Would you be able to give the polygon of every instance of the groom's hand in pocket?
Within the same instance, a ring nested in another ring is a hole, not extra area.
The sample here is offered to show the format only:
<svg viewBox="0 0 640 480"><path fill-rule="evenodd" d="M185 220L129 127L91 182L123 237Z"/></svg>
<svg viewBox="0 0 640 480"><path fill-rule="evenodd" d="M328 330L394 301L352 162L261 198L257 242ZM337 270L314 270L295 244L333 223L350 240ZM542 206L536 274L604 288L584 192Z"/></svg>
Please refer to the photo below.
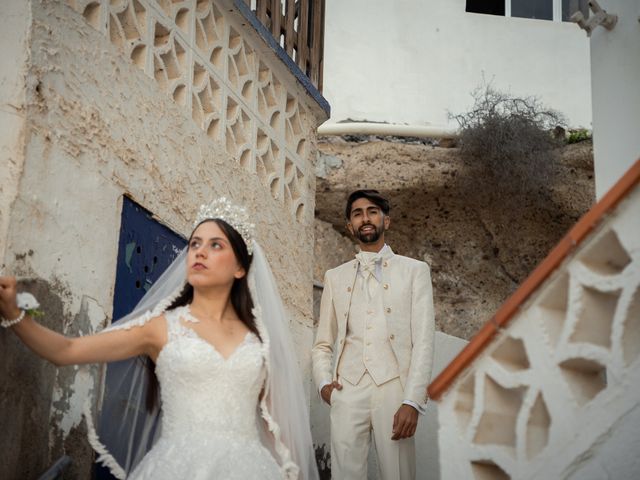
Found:
<svg viewBox="0 0 640 480"><path fill-rule="evenodd" d="M329 405L331 405L331 395L334 389L342 390L342 385L336 381L334 381L330 384L328 384L323 387L321 391L321 396L324 401Z"/></svg>

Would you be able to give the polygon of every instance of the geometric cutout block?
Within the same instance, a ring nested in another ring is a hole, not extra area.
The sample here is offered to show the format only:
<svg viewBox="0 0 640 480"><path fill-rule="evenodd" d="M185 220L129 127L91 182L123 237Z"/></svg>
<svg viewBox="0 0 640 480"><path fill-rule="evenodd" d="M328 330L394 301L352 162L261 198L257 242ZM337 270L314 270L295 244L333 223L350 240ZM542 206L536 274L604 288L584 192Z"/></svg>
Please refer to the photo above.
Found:
<svg viewBox="0 0 640 480"><path fill-rule="evenodd" d="M273 182L277 179L280 159L279 149L276 143L271 140L262 130L258 129L257 132L257 144L256 173L265 187L270 188Z"/></svg>
<svg viewBox="0 0 640 480"><path fill-rule="evenodd" d="M99 29L100 25L101 11L101 6L99 2L94 2L88 4L85 8L82 14L87 22L95 29Z"/></svg>
<svg viewBox="0 0 640 480"><path fill-rule="evenodd" d="M466 432L472 415L475 393L475 379L474 375L469 375L460 386L455 393L456 395L456 400L454 409L461 432Z"/></svg>
<svg viewBox="0 0 640 480"><path fill-rule="evenodd" d="M637 288L633 295L626 313L623 325L622 348L624 361L627 366L631 364L636 359L640 353L640 288Z"/></svg>
<svg viewBox="0 0 640 480"><path fill-rule="evenodd" d="M300 202L296 208L295 215L296 220L301 223L304 221L304 215L306 210L305 208L305 204Z"/></svg>
<svg viewBox="0 0 640 480"><path fill-rule="evenodd" d="M598 363L594 361L582 358L574 358L562 362L559 366L563 375L569 386L577 402L581 407L594 398L599 392L605 388L607 384L606 377L606 368Z"/></svg>
<svg viewBox="0 0 640 480"><path fill-rule="evenodd" d="M474 480L509 480L511 477L492 461L488 460L484 461L472 461L471 464L473 476Z"/></svg>
<svg viewBox="0 0 640 480"><path fill-rule="evenodd" d="M549 436L549 430L551 421L547 407L543 397L541 393L539 393L529 414L529 419L527 424L526 445L527 458L531 460L547 445Z"/></svg>
<svg viewBox="0 0 640 480"><path fill-rule="evenodd" d="M611 335L613 319L621 291L606 292L602 292L589 287L582 286L581 294L581 302L577 313L578 317L569 341L576 343L588 343L601 346L609 349L611 345Z"/></svg>
<svg viewBox="0 0 640 480"><path fill-rule="evenodd" d="M516 423L518 414L521 408L524 396L526 392L526 387L505 388L498 384L491 377L485 376L485 385L484 406L473 442L479 444L496 444L516 448Z"/></svg>
<svg viewBox="0 0 640 480"><path fill-rule="evenodd" d="M526 351L522 340L511 337L506 337L491 356L499 362L502 366L511 371L525 370L529 368L530 366Z"/></svg>
<svg viewBox="0 0 640 480"><path fill-rule="evenodd" d="M605 234L593 245L588 248L580 254L579 259L582 263L595 272L604 275L615 275L621 273L627 265L631 263L631 259L619 240L618 236L614 230L610 230Z"/></svg>
<svg viewBox="0 0 640 480"><path fill-rule="evenodd" d="M538 302L538 309L541 321L548 336L551 346L555 347L559 341L566 316L568 305L569 275L563 271L559 276L550 283L543 291Z"/></svg>

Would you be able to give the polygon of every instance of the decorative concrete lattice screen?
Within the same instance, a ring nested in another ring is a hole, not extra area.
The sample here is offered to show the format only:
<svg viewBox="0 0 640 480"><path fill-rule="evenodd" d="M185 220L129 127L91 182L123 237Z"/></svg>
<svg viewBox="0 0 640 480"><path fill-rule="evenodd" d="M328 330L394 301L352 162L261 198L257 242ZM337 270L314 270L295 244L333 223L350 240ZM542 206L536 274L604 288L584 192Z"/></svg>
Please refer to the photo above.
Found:
<svg viewBox="0 0 640 480"><path fill-rule="evenodd" d="M597 456L597 445L615 438L615 431L624 421L623 416L640 405L640 188L636 188L573 253L521 308L503 332L474 362L446 393L439 405L441 470L443 479L581 478L579 465L591 456Z"/></svg>
<svg viewBox="0 0 640 480"><path fill-rule="evenodd" d="M225 143L227 152L234 157L249 171L256 174L274 198L284 203L299 222L305 217L305 204L313 185L308 138L312 130L307 112L295 95L287 89L257 52L258 45L252 45L243 30L250 27L237 26L210 0L97 0L67 0L68 5L84 16L87 22L101 32L137 66L156 81L158 86L189 113L194 121L211 139Z"/></svg>

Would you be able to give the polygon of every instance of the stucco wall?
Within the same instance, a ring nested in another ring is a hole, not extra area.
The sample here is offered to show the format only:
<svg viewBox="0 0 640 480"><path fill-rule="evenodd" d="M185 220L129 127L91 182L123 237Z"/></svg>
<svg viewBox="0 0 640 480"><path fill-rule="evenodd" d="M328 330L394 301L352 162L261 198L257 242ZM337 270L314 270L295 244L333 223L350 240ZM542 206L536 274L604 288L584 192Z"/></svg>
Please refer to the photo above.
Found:
<svg viewBox="0 0 640 480"><path fill-rule="evenodd" d="M596 191L597 197L601 198L640 156L640 136L638 132L640 125L640 89L636 87L640 82L640 22L640 2L631 0L600 0L600 4L603 9L618 16L617 25L610 31L598 26L591 34L591 70Z"/></svg>
<svg viewBox="0 0 640 480"><path fill-rule="evenodd" d="M173 229L187 235L197 206L223 194L244 205L254 214L258 239L269 258L285 302L304 375L308 377L310 344L312 336L312 277L314 178L315 138L312 130L321 119L295 81L261 49L255 32L243 30L237 17L227 15L221 23L228 37L217 36L227 62L246 62L233 83L211 72L221 90L213 88L213 80L202 88L202 75L191 56L181 65L184 83L175 82L168 86L130 57L130 46L117 42L118 29L110 36L91 26L92 20L126 18L126 10L102 1L102 14L81 16L62 1L34 0L22 19L30 23L29 66L26 84L25 141L17 196L11 212L3 259L8 271L24 279L22 288L34 290L37 283L45 312L44 323L67 334L88 334L104 326L111 318L122 195L128 195ZM33 416L29 442L39 447L34 451L25 441L0 468L1 478L35 478L41 471L24 472L20 464L47 466L64 452L74 459L70 478L87 478L90 461L80 414L87 396L96 404L100 396L100 371L95 367L54 368L38 360L36 366L21 370L22 382L15 381L15 372L3 370L1 382L13 398L24 398L24 383L36 382L37 397L27 410L2 409L2 424L15 425ZM140 2L147 9L142 32L159 23L170 26L174 18L151 2ZM11 332L1 332L3 364L14 364L3 358L23 349ZM171 35L172 41L195 49L195 30ZM82 12L84 2L69 2ZM194 19L195 9L180 18Z"/></svg>
<svg viewBox="0 0 640 480"><path fill-rule="evenodd" d="M27 46L30 27L30 10L28 2L17 0L9 0L2 3L3 13L0 17L0 73L0 126L0 188L0 258L4 257L5 238L9 222L9 214L17 193L18 183L23 164L24 132L25 115L24 110L25 84L25 73L29 50Z"/></svg>
<svg viewBox="0 0 640 480"><path fill-rule="evenodd" d="M546 104L564 113L572 126L591 127L591 114L588 39L575 24L569 23L465 13L465 0L407 0L392 2L381 0L327 0L324 76L324 91L332 106L331 122L348 119L417 124L456 125L448 121L447 112L461 113L471 107L470 93L485 79L493 82L494 86L517 95L536 95Z"/></svg>

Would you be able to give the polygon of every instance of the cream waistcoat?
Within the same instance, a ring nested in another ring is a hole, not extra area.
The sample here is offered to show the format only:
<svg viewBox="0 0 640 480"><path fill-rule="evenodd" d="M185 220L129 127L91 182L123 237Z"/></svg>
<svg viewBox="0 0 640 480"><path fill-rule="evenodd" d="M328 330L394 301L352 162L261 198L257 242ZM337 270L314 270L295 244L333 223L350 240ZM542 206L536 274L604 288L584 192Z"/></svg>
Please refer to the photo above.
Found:
<svg viewBox="0 0 640 480"><path fill-rule="evenodd" d="M399 376L398 364L389 339L382 301L382 284L375 280L371 298L370 300L364 288L370 288L361 274L358 274L355 282L347 328L344 350L337 370L338 376L344 378L355 386L367 370L375 383L379 385Z"/></svg>

